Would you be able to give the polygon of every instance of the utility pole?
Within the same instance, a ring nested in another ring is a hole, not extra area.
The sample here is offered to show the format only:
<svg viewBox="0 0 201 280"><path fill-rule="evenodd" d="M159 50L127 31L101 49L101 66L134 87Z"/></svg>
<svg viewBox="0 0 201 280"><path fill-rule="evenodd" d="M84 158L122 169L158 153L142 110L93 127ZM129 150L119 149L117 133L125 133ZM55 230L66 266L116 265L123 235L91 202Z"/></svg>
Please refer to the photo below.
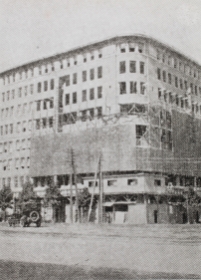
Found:
<svg viewBox="0 0 201 280"><path fill-rule="evenodd" d="M102 169L101 158L100 156L99 167L99 223L102 223L103 217L103 186L102 173Z"/></svg>
<svg viewBox="0 0 201 280"><path fill-rule="evenodd" d="M72 224L73 222L73 204L72 189L72 171L71 171L69 179L70 179L70 220Z"/></svg>
<svg viewBox="0 0 201 280"><path fill-rule="evenodd" d="M75 160L73 150L71 147L71 163L73 174L75 187L76 197L76 204L77 218L78 222L80 221L79 208L78 196L77 181L77 177L75 165Z"/></svg>

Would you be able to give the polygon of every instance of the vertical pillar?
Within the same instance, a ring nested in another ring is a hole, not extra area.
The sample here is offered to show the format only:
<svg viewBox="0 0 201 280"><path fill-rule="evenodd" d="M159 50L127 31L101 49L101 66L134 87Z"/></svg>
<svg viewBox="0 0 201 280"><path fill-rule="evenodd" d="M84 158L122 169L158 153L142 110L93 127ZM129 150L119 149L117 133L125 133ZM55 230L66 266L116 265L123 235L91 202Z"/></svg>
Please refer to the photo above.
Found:
<svg viewBox="0 0 201 280"><path fill-rule="evenodd" d="M56 186L57 183L57 175L53 175L53 181Z"/></svg>
<svg viewBox="0 0 201 280"><path fill-rule="evenodd" d="M179 186L180 184L180 176L177 175L176 178L176 186Z"/></svg>

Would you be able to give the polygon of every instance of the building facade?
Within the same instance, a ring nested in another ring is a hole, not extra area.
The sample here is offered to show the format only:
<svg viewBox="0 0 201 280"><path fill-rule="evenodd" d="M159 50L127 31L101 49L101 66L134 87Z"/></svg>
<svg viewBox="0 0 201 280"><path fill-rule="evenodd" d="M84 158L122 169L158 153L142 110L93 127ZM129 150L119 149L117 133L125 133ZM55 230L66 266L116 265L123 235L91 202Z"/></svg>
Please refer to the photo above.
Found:
<svg viewBox="0 0 201 280"><path fill-rule="evenodd" d="M0 74L1 85L0 128L1 137L0 146L0 186L9 185L15 193L19 192L24 182L31 180L39 187L47 186L52 178L66 191L65 196L69 196L69 176L72 170L71 164L72 150L76 168L76 172L82 185L92 191L98 164L101 157L101 170L103 174L104 206L105 212L113 222L145 223L150 222L181 222L185 220L185 211L178 209L183 191L190 186L200 188L201 124L201 65L172 48L152 38L141 35L133 35L114 38L86 46L11 69ZM63 208L64 214L60 220L65 220L65 214L68 209L67 199ZM98 179L94 190L98 197ZM181 213L179 218L177 212Z"/></svg>

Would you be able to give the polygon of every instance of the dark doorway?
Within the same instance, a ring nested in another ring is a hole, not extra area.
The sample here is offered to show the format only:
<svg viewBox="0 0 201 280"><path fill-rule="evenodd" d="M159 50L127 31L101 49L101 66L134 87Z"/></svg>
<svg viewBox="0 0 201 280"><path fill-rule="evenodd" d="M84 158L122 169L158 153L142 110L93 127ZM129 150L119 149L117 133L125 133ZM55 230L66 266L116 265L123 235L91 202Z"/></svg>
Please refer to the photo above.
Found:
<svg viewBox="0 0 201 280"><path fill-rule="evenodd" d="M198 223L199 223L199 213L200 212L196 211L195 216L195 222Z"/></svg>
<svg viewBox="0 0 201 280"><path fill-rule="evenodd" d="M59 223L61 222L65 222L65 206L62 202L62 204L54 207L54 215L53 213L54 217L54 221Z"/></svg>
<svg viewBox="0 0 201 280"><path fill-rule="evenodd" d="M158 223L158 211L156 210L154 210L154 223Z"/></svg>
<svg viewBox="0 0 201 280"><path fill-rule="evenodd" d="M185 211L182 216L183 224L187 223L187 213Z"/></svg>

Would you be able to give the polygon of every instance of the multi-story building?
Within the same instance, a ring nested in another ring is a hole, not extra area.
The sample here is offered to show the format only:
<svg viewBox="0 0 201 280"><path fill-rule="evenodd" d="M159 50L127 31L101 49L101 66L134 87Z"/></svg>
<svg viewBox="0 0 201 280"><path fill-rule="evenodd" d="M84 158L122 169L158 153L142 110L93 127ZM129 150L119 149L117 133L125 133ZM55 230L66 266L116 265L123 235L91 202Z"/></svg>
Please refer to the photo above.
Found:
<svg viewBox="0 0 201 280"><path fill-rule="evenodd" d="M0 169L1 185L10 185L14 192L18 192L25 181L32 178L37 186L46 186L53 178L68 194L69 176L72 171L71 161L73 156L78 180L91 191L99 165L103 174L104 208L114 221L143 222L178 222L185 221L185 211L172 207L182 201L181 192L188 186L200 187L201 151L201 66L193 60L170 47L152 38L141 35L133 35L114 38L79 48L60 54L29 63L1 73L1 108L0 131L1 135L0 150ZM69 205L66 199L60 210L62 218ZM99 188L95 187L96 194ZM195 214L199 217L199 211ZM94 184L98 186L98 181Z"/></svg>

